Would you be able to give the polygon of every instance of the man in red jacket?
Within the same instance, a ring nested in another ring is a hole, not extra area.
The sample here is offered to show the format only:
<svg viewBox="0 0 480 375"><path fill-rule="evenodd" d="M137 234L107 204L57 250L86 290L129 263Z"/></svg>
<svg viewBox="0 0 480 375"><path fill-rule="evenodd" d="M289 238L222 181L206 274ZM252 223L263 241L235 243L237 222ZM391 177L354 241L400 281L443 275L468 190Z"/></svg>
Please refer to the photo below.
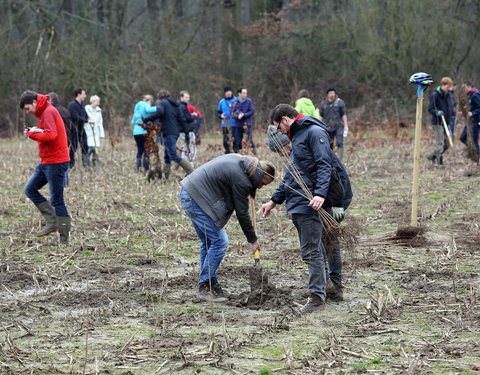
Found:
<svg viewBox="0 0 480 375"><path fill-rule="evenodd" d="M46 225L37 233L38 237L47 235L58 230L61 244L68 244L70 225L71 221L64 200L64 181L70 160L65 127L62 119L58 111L49 101L49 96L38 94L32 91L24 91L20 98L20 108L27 113L34 114L37 118L37 126L25 129L25 135L29 138L38 142L38 150L41 161L25 186L25 193L36 206L46 220ZM50 193L50 202L38 191L48 183Z"/></svg>

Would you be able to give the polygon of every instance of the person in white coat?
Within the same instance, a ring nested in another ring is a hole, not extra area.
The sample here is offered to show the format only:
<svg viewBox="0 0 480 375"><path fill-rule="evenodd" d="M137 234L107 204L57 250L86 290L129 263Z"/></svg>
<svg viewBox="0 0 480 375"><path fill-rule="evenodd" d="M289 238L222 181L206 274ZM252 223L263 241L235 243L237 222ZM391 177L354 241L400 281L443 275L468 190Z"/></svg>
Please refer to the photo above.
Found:
<svg viewBox="0 0 480 375"><path fill-rule="evenodd" d="M105 137L103 124L103 120L101 108L99 107L100 99L98 95L93 95L90 99L90 105L86 105L85 109L89 119L89 122L85 123L84 127L87 139L87 143L88 149L87 153L89 160L91 157L91 164L94 168L98 162L98 157L97 150L100 146L100 139Z"/></svg>

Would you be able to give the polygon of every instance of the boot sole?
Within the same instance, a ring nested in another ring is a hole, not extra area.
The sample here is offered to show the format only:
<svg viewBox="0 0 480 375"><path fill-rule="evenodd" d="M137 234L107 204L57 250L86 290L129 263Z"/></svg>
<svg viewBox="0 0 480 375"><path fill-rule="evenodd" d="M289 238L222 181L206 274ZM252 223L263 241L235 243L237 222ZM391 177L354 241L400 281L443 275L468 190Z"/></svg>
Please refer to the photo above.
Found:
<svg viewBox="0 0 480 375"><path fill-rule="evenodd" d="M57 231L57 228L56 228L49 230L49 231L37 233L36 236L37 237L41 237L46 236L52 233Z"/></svg>

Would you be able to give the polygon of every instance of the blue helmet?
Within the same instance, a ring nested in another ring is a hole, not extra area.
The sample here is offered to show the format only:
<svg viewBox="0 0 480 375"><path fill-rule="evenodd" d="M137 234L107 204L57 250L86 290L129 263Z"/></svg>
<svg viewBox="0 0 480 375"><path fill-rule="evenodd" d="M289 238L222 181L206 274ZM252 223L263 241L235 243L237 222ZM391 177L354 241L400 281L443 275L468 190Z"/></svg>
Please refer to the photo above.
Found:
<svg viewBox="0 0 480 375"><path fill-rule="evenodd" d="M410 80L409 80L411 84L428 85L430 85L434 83L432 78L430 74L425 73L421 72L417 72L419 73L414 73L410 78Z"/></svg>

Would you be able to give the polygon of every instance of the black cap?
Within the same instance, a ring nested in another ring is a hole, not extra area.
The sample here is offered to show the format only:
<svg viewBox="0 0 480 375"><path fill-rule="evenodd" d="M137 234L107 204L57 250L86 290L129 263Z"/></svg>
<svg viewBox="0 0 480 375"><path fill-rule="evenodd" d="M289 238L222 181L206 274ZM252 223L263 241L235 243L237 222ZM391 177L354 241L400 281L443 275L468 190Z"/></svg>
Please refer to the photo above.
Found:
<svg viewBox="0 0 480 375"><path fill-rule="evenodd" d="M326 94L327 94L332 91L334 91L336 94L336 91L334 87L330 87L326 90Z"/></svg>
<svg viewBox="0 0 480 375"><path fill-rule="evenodd" d="M225 86L224 89L224 93L228 91L233 91L231 87L229 86Z"/></svg>

